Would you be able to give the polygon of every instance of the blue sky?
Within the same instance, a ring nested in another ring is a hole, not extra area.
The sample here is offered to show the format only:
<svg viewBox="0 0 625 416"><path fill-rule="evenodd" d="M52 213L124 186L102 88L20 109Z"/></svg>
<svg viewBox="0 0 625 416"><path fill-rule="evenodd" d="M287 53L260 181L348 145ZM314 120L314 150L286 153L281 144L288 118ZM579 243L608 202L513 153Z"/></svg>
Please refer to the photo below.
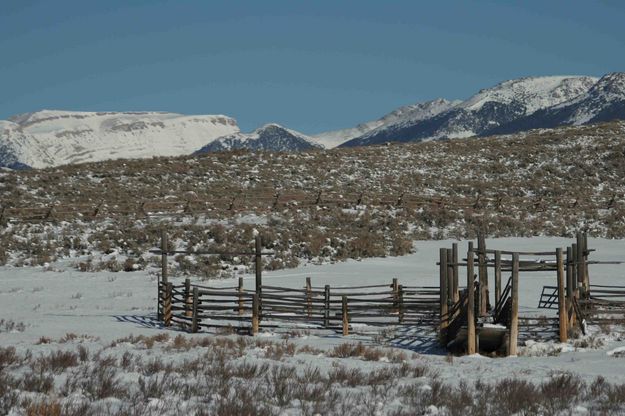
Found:
<svg viewBox="0 0 625 416"><path fill-rule="evenodd" d="M277 122L308 134L344 127L380 117L398 106L436 98L463 99L483 88L511 78L536 75L579 74L600 76L608 72L625 70L625 2L615 1L366 1L265 1L57 0L1 0L0 5L0 118L45 108L88 111L105 110L153 110L197 114L226 114L236 118L244 132L267 122Z"/></svg>

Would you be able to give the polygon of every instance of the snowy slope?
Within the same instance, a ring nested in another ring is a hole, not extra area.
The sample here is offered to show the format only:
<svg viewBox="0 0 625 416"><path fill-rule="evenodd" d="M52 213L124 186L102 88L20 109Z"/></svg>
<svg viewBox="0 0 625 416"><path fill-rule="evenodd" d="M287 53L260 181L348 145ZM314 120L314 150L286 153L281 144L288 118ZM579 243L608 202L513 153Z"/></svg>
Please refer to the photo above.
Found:
<svg viewBox="0 0 625 416"><path fill-rule="evenodd" d="M344 144L346 146L367 145L395 141L408 141L479 136L492 129L533 113L538 110L556 105L578 97L588 91L598 79L581 76L552 76L550 77L531 77L503 82L491 88L484 89L465 101L431 117L418 120L401 120L375 129Z"/></svg>
<svg viewBox="0 0 625 416"><path fill-rule="evenodd" d="M366 134L376 129L399 123L415 122L429 118L443 112L460 103L462 101L450 101L440 98L435 100L403 106L376 120L360 124L353 128L344 129L326 132L312 136L313 139L327 148L331 148L336 147L347 141Z"/></svg>
<svg viewBox="0 0 625 416"><path fill-rule="evenodd" d="M267 151L299 151L317 148L322 148L322 146L314 141L309 137L296 131L288 129L277 124L267 124L250 133L245 133L239 132L221 137L212 141L197 151L197 154L219 151L224 151L238 149L258 150Z"/></svg>
<svg viewBox="0 0 625 416"><path fill-rule="evenodd" d="M535 128L552 128L565 125L580 125L625 118L625 73L612 73L604 76L585 93L577 97L555 106L539 110L534 113L488 132L494 134L508 133Z"/></svg>
<svg viewBox="0 0 625 416"><path fill-rule="evenodd" d="M189 116L172 113L144 112L75 112L46 110L12 117L9 121L0 121L0 165L9 166L17 162L36 168L120 158L143 158L157 156L172 156L188 154L215 138L239 131L235 120L226 116L218 115L205 115Z"/></svg>

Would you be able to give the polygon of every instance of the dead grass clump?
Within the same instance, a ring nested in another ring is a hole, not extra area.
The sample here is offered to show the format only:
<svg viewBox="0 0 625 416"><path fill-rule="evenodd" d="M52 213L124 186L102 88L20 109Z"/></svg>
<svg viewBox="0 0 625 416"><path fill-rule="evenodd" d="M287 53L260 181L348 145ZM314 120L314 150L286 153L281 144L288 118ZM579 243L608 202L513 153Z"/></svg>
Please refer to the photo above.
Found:
<svg viewBox="0 0 625 416"><path fill-rule="evenodd" d="M0 347L0 374L2 370L19 362L19 358L14 347Z"/></svg>
<svg viewBox="0 0 625 416"><path fill-rule="evenodd" d="M10 320L0 319L0 333L5 332L24 332L26 328L25 324L21 322L17 322Z"/></svg>
<svg viewBox="0 0 625 416"><path fill-rule="evenodd" d="M540 385L540 391L544 398L543 406L549 414L556 414L567 409L571 406L577 404L584 393L585 385L579 377L570 373L563 373L551 377L548 381L544 382Z"/></svg>
<svg viewBox="0 0 625 416"><path fill-rule="evenodd" d="M52 352L47 355L41 356L35 361L35 366L43 371L50 371L58 374L68 368L77 366L79 362L79 358L77 354L69 351L64 351L58 350Z"/></svg>

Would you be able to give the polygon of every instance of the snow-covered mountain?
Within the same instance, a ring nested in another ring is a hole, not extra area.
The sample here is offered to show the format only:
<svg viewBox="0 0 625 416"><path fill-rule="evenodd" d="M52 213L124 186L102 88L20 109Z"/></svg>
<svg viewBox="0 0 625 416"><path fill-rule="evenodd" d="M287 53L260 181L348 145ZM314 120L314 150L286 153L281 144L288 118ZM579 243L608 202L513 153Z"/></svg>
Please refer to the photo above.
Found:
<svg viewBox="0 0 625 416"><path fill-rule="evenodd" d="M294 151L300 151L318 148L323 148L323 146L317 143L307 136L301 133L286 128L277 124L267 124L250 133L243 133L239 132L221 137L212 141L194 153L198 154L239 149L245 149L259 151L281 151L285 152Z"/></svg>
<svg viewBox="0 0 625 416"><path fill-rule="evenodd" d="M221 115L205 115L189 116L171 113L147 112L77 112L46 110L14 116L7 121L0 121L0 166L41 168L66 164L97 161L121 158L143 158L155 156L172 156L190 154L213 139L239 131L236 121L229 117Z"/></svg>
<svg viewBox="0 0 625 416"><path fill-rule="evenodd" d="M406 118L372 130L343 144L345 146L369 145L391 141L408 141L479 136L499 126L504 125L542 109L554 106L578 97L586 92L597 82L597 78L582 76L551 76L549 77L531 77L503 82L491 88L481 90L470 98L428 118L418 119Z"/></svg>
<svg viewBox="0 0 625 416"><path fill-rule="evenodd" d="M538 128L552 128L565 125L580 125L625 118L625 73L612 73L604 76L591 87L587 92L560 104L547 108L539 110L527 116L490 130L486 133L493 134L513 133L520 131Z"/></svg>
<svg viewBox="0 0 625 416"><path fill-rule="evenodd" d="M364 135L374 130L398 123L405 123L411 121L415 122L432 117L462 102L460 101L449 101L441 98L435 100L409 105L403 106L376 120L360 124L353 128L344 129L326 132L312 136L313 139L327 148L331 148L336 147L350 140Z"/></svg>

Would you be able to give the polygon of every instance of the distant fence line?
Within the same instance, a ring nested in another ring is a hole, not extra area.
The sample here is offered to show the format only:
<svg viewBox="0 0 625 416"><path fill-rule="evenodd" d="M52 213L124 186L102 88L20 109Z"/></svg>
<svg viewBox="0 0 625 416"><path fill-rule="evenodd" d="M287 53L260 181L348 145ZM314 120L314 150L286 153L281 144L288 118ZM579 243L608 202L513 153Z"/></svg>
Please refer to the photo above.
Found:
<svg viewBox="0 0 625 416"><path fill-rule="evenodd" d="M437 208L464 209L479 210L490 209L503 212L510 206L524 206L535 212L540 212L550 209L556 202L549 196L524 197L511 196L486 197L479 195L474 197L458 196L439 196L433 197L404 193L393 195L384 195L364 192L358 193L342 193L334 191L320 191L310 192L295 190L250 190L231 192L208 199L147 200L124 203L74 204L61 203L37 206L0 206L0 223L13 220L26 221L49 221L71 219L95 219L109 215L144 216L196 215L220 211L240 212L248 210L269 211L281 209L318 206L323 207L337 206L347 208L353 208L361 206L384 206L398 209ZM615 195L594 203L605 209L611 209L625 201ZM583 198L565 197L557 197L557 201L557 205L575 208L582 202Z"/></svg>

